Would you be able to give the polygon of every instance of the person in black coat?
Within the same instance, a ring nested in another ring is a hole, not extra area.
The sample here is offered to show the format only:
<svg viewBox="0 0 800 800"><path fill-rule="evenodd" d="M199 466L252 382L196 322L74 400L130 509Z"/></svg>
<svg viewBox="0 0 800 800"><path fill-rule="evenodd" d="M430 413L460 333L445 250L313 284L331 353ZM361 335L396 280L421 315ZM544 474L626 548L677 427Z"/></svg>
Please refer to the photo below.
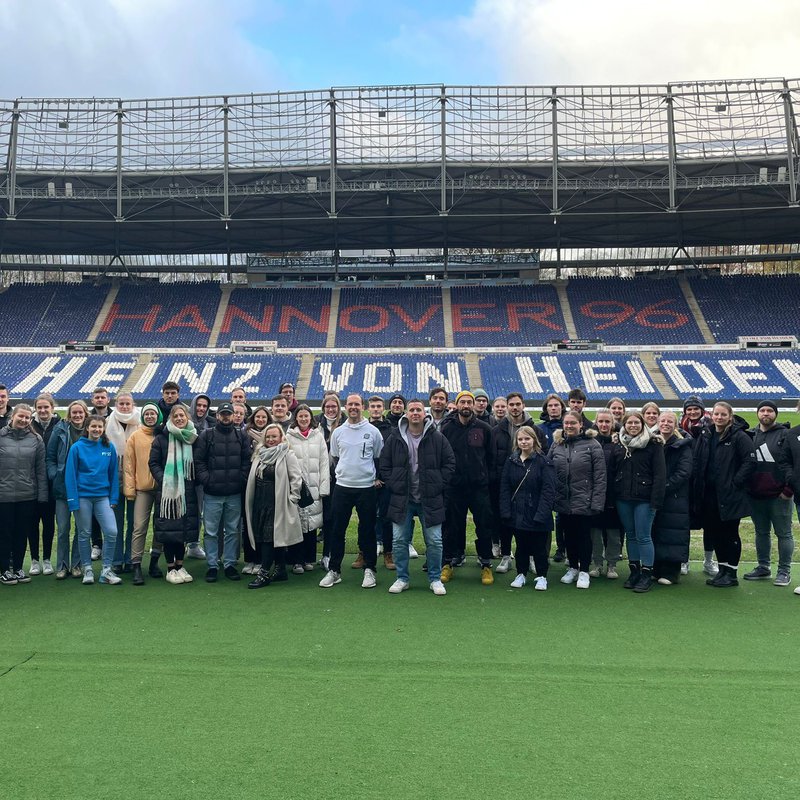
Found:
<svg viewBox="0 0 800 800"><path fill-rule="evenodd" d="M728 403L718 401L713 408L711 416L713 427L704 427L695 441L695 456L691 492L691 510L694 528L698 522L713 545L719 564L719 573L705 582L719 589L738 585L737 572L741 554L740 521L750 513L748 487L757 463L752 439L745 432L749 426L746 421L736 416Z"/></svg>
<svg viewBox="0 0 800 800"><path fill-rule="evenodd" d="M670 585L678 582L682 565L689 561L690 525L689 492L693 463L692 439L682 435L675 413L668 411L659 415L659 431L664 440L666 479L663 505L656 515L653 526L653 538L655 549L654 576L660 585Z"/></svg>
<svg viewBox="0 0 800 800"><path fill-rule="evenodd" d="M663 438L651 432L641 412L628 412L623 419L623 427L619 434L619 442L612 454L611 465L615 500L620 519L625 530L630 574L623 587L639 593L650 591L653 581L653 569L655 554L652 536L652 526L655 515L662 505L666 482Z"/></svg>
<svg viewBox="0 0 800 800"><path fill-rule="evenodd" d="M591 527L592 551L592 567L589 571L589 577L599 577L605 568L606 577L613 580L618 578L617 563L622 557L623 532L614 500L613 483L609 481L606 487L605 508L601 513L593 517ZM611 458L616 447L615 434L617 424L611 409L597 411L593 427L597 432L596 441L601 445L608 472L611 468Z"/></svg>
<svg viewBox="0 0 800 800"><path fill-rule="evenodd" d="M148 462L149 468L157 487L155 503L157 511L154 517L154 539L163 544L168 568L166 579L169 583L178 584L192 582L193 578L183 566L186 543L198 541L199 529L199 512L194 480L194 462L192 445L198 437L187 407L180 403L172 406L168 420L161 431L154 438Z"/></svg>
<svg viewBox="0 0 800 800"><path fill-rule="evenodd" d="M556 478L554 464L542 454L539 439L533 426L525 425L516 431L513 452L507 459L503 468L500 489L500 515L516 539L516 564L517 574L510 587L519 588L525 586L532 556L537 574L535 589L541 591L547 590L548 556L556 492Z"/></svg>

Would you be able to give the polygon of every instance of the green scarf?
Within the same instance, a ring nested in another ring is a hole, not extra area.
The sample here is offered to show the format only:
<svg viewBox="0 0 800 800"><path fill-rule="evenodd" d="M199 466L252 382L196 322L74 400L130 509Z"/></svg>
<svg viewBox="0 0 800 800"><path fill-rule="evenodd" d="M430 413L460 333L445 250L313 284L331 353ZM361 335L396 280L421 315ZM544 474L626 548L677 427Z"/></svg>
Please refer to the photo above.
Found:
<svg viewBox="0 0 800 800"><path fill-rule="evenodd" d="M197 439L197 432L193 423L189 420L184 428L177 428L170 418L166 424L166 428L168 436L168 449L161 492L160 516L167 519L178 519L186 514L185 480L192 480L194 475L192 443Z"/></svg>

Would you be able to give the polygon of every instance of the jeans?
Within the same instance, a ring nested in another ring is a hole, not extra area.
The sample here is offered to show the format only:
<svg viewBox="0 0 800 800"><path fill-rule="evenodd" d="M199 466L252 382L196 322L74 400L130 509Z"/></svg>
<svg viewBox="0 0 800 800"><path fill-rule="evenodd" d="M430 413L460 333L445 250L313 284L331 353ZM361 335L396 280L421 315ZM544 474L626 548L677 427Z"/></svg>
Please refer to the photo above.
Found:
<svg viewBox="0 0 800 800"><path fill-rule="evenodd" d="M114 511L111 507L109 497L79 497L79 508L75 513L81 562L85 566L91 565L92 529L92 520L96 518L102 532L104 544L102 555L102 569L111 568L113 561L113 557L117 536L116 518Z"/></svg>
<svg viewBox="0 0 800 800"><path fill-rule="evenodd" d="M627 551L629 561L641 562L642 566L652 568L655 558L655 551L651 533L655 512L647 501L639 501L617 500L616 505L622 525L627 535Z"/></svg>
<svg viewBox="0 0 800 800"><path fill-rule="evenodd" d="M57 570L72 568L81 564L76 522L76 533L73 539L70 553L70 540L72 513L68 508L66 499L55 499L57 534Z"/></svg>
<svg viewBox="0 0 800 800"><path fill-rule="evenodd" d="M115 517L118 533L113 556L113 565L131 564L131 552L133 531L135 518L134 509L135 501L127 500L120 492L120 498L115 509ZM124 524L127 519L127 525Z"/></svg>
<svg viewBox="0 0 800 800"><path fill-rule="evenodd" d="M39 541L39 527L38 522L41 521L42 534L42 545L43 543L42 555L45 560L50 560L52 552L52 544L54 539L55 529L55 500L51 498L47 502L41 503L37 503L37 521L32 530L29 536L29 542L31 559L38 561L40 558Z"/></svg>
<svg viewBox="0 0 800 800"><path fill-rule="evenodd" d="M413 501L409 498L406 511L406 517L402 524L392 522L393 536L393 552L398 580L409 581L409 545L413 538L415 516L419 518L426 546L426 553L427 569L429 582L439 581L441 577L442 557L442 524L427 526L424 519L424 514L421 503Z"/></svg>
<svg viewBox="0 0 800 800"><path fill-rule="evenodd" d="M791 572L791 563L794 550L794 541L792 533L792 499L775 498L761 499L751 498L751 517L755 530L755 540L758 564L769 569L771 561L771 539L770 532L773 528L778 541L778 571Z"/></svg>
<svg viewBox="0 0 800 800"><path fill-rule="evenodd" d="M223 551L223 567L234 566L238 558L239 546L239 534L241 518L241 494L222 496L211 495L206 493L204 497L203 511L204 533L204 546L206 551L207 563L210 568L218 568L219 552L218 536L221 524L224 528Z"/></svg>
<svg viewBox="0 0 800 800"><path fill-rule="evenodd" d="M335 572L340 572L344 553L346 532L354 507L358 517L358 546L364 557L365 567L374 571L376 567L377 549L375 534L375 522L377 514L377 495L375 487L356 488L344 487L337 484L333 496L333 528L331 536L329 569Z"/></svg>

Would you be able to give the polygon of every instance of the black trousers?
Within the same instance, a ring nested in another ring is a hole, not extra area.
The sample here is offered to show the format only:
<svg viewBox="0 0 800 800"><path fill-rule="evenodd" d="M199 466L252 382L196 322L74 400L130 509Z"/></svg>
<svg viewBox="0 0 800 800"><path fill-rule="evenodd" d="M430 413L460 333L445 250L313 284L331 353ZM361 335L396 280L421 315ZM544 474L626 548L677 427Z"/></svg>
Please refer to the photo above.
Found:
<svg viewBox="0 0 800 800"><path fill-rule="evenodd" d="M515 537L515 531L509 526L504 524L501 519L499 508L499 502L500 486L496 483L491 483L489 487L490 500L494 522L494 532L492 538L494 544L499 543L500 546L501 556L511 556L511 551L512 537Z"/></svg>
<svg viewBox="0 0 800 800"><path fill-rule="evenodd" d="M550 531L535 531L514 529L513 533L516 544L515 560L517 573L525 575L529 572L529 558L533 555L537 576L546 577L548 572L549 564L549 557Z"/></svg>
<svg viewBox="0 0 800 800"><path fill-rule="evenodd" d="M592 516L586 515L578 515L560 514L562 522L567 559L571 568L584 572L589 572L592 551L591 530Z"/></svg>
<svg viewBox="0 0 800 800"><path fill-rule="evenodd" d="M384 553L391 553L393 542L393 526L387 515L391 493L387 487L377 489L376 541L382 542Z"/></svg>
<svg viewBox="0 0 800 800"><path fill-rule="evenodd" d="M484 486L458 487L452 491L447 503L446 518L443 533L443 564L453 564L463 552L463 543L466 539L466 518L468 510L472 513L475 526L476 537L475 544L478 557L483 565L490 565L493 525L491 506L488 488Z"/></svg>
<svg viewBox="0 0 800 800"><path fill-rule="evenodd" d="M46 560L50 560L52 553L52 546L55 534L55 498L43 503L36 503L36 521L29 535L28 541L32 560L40 561L39 538L39 523L41 523L42 550L41 555Z"/></svg>
<svg viewBox="0 0 800 800"><path fill-rule="evenodd" d="M168 564L173 564L176 562L181 562L184 560L185 552L185 547L184 543L164 543L164 550L165 558Z"/></svg>
<svg viewBox="0 0 800 800"><path fill-rule="evenodd" d="M712 503L707 502L704 508L703 519L704 545L707 537L712 549L716 552L717 559L720 563L727 564L732 567L737 567L741 557L742 545L739 533L740 519L722 521L719 516L718 505L716 501Z"/></svg>
<svg viewBox="0 0 800 800"><path fill-rule="evenodd" d="M330 494L322 498L323 514L323 525L322 529L323 537L323 556L330 556L331 545L333 526L333 495L335 491L336 484L334 476L331 474Z"/></svg>
<svg viewBox="0 0 800 800"><path fill-rule="evenodd" d="M293 545L288 548L288 558L290 563L297 564L315 563L316 559L316 547L317 543L316 538L316 529L303 534L303 541Z"/></svg>
<svg viewBox="0 0 800 800"><path fill-rule="evenodd" d="M356 488L343 487L338 483L334 490L332 505L332 531L331 536L329 570L340 572L344 553L346 533L354 507L358 517L358 547L364 557L365 567L374 570L376 566L377 554L377 546L375 532L375 523L377 511L376 487Z"/></svg>
<svg viewBox="0 0 800 800"><path fill-rule="evenodd" d="M10 568L15 572L22 569L30 533L37 526L36 511L37 504L35 500L0 503L0 571L4 571Z"/></svg>
<svg viewBox="0 0 800 800"><path fill-rule="evenodd" d="M273 542L263 542L260 545L262 555L261 566L262 571L268 571L272 568L273 564L278 568L285 567L287 552L287 548L283 547L275 547Z"/></svg>

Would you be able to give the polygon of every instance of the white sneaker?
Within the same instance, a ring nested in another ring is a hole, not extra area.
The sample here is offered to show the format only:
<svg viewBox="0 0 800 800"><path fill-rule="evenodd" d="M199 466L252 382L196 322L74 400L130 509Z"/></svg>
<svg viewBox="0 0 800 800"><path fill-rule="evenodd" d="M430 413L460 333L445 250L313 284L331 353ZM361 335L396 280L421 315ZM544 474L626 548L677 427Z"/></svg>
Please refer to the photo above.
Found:
<svg viewBox="0 0 800 800"><path fill-rule="evenodd" d="M52 566L51 561L46 558L43 562L43 574L47 576L54 574L54 570Z"/></svg>
<svg viewBox="0 0 800 800"><path fill-rule="evenodd" d="M799 586L794 589L794 594L799 595L800 595L800 586Z"/></svg>
<svg viewBox="0 0 800 800"><path fill-rule="evenodd" d="M578 578L579 574L579 570L572 568L568 568L566 572L560 580L561 583L566 584L571 584L575 582Z"/></svg>
<svg viewBox="0 0 800 800"><path fill-rule="evenodd" d="M362 584L362 588L374 588L376 585L376 576L374 571L369 568L365 568L364 573Z"/></svg>
<svg viewBox="0 0 800 800"><path fill-rule="evenodd" d="M198 543L192 545L188 547L186 553L187 557L196 559L205 560L206 558L206 553L202 546Z"/></svg>
<svg viewBox="0 0 800 800"><path fill-rule="evenodd" d="M431 590L435 595L439 596L446 595L446 589L444 585L441 580L437 580L430 583Z"/></svg>
<svg viewBox="0 0 800 800"><path fill-rule="evenodd" d="M303 568L304 572L308 572L313 571L315 565L313 563L309 562L303 564Z"/></svg>
<svg viewBox="0 0 800 800"><path fill-rule="evenodd" d="M330 570L329 570L319 583L319 586L323 588L330 588L337 584L341 582L341 577L340 573Z"/></svg>
<svg viewBox="0 0 800 800"><path fill-rule="evenodd" d="M526 576L520 572L510 584L511 588L523 588L526 584Z"/></svg>
<svg viewBox="0 0 800 800"><path fill-rule="evenodd" d="M492 545L492 558L501 558L501 549L500 544L496 543Z"/></svg>
<svg viewBox="0 0 800 800"><path fill-rule="evenodd" d="M533 576L536 576L537 574L535 563L535 560L533 556L529 556L529 570Z"/></svg>
<svg viewBox="0 0 800 800"><path fill-rule="evenodd" d="M102 556L102 548L101 548L93 544L91 551L91 561L95 561L99 560Z"/></svg>
<svg viewBox="0 0 800 800"><path fill-rule="evenodd" d="M704 561L702 572L711 577L715 577L719 571L717 562L713 560L708 561Z"/></svg>
<svg viewBox="0 0 800 800"><path fill-rule="evenodd" d="M538 576L535 583L534 589L538 591L546 591L548 587L547 578L543 576Z"/></svg>
<svg viewBox="0 0 800 800"><path fill-rule="evenodd" d="M377 544L377 555L379 556L383 554L383 546L382 542Z"/></svg>
<svg viewBox="0 0 800 800"><path fill-rule="evenodd" d="M305 570L303 564L294 564L292 568L292 573L297 575L304 574Z"/></svg>
<svg viewBox="0 0 800 800"><path fill-rule="evenodd" d="M389 592L394 594L398 594L408 589L409 587L409 582L401 579L397 579L389 588ZM366 580L366 573L365 578ZM373 584L374 587L374 581Z"/></svg>
<svg viewBox="0 0 800 800"><path fill-rule="evenodd" d="M673 582L671 580L664 577L661 577L656 580L658 584L667 586L672 585Z"/></svg>
<svg viewBox="0 0 800 800"><path fill-rule="evenodd" d="M600 577L601 573L601 567L596 565L595 565L590 569L588 574L590 578L596 578Z"/></svg>
<svg viewBox="0 0 800 800"><path fill-rule="evenodd" d="M101 571L99 581L101 584L116 585L120 584L124 581L115 573L111 567L104 567Z"/></svg>
<svg viewBox="0 0 800 800"><path fill-rule="evenodd" d="M409 551L409 558L411 559L415 559L419 557L419 554L411 543L410 542L408 547Z"/></svg>
<svg viewBox="0 0 800 800"><path fill-rule="evenodd" d="M89 585L94 583L94 575L91 566L86 566L83 570L83 574L82 583L85 585Z"/></svg>
<svg viewBox="0 0 800 800"><path fill-rule="evenodd" d="M30 570L29 568L28 574L31 576L39 576L42 572L42 564L38 561L31 561Z"/></svg>
<svg viewBox="0 0 800 800"><path fill-rule="evenodd" d="M319 562L321 567L327 571L329 569L329 565L330 557L328 556L323 556Z"/></svg>
<svg viewBox="0 0 800 800"><path fill-rule="evenodd" d="M616 580L619 576L617 571L616 566L609 564L607 568L606 575L608 579Z"/></svg>
<svg viewBox="0 0 800 800"><path fill-rule="evenodd" d="M172 584L182 584L185 582L183 577L180 574L179 570L169 569L167 572L165 577L166 581Z"/></svg>
<svg viewBox="0 0 800 800"><path fill-rule="evenodd" d="M177 571L179 575L183 578L183 583L190 583L194 581L193 577L184 567L180 567Z"/></svg>
<svg viewBox="0 0 800 800"><path fill-rule="evenodd" d="M507 573L511 565L512 560L510 556L503 556L495 569L496 573Z"/></svg>
<svg viewBox="0 0 800 800"><path fill-rule="evenodd" d="M253 562L246 562L242 569L242 574L253 574L253 569L255 565Z"/></svg>
<svg viewBox="0 0 800 800"><path fill-rule="evenodd" d="M683 562L682 564L681 562L680 573L682 575L688 575L689 571L689 562Z"/></svg>
<svg viewBox="0 0 800 800"><path fill-rule="evenodd" d="M585 572L579 572L578 578L576 584L577 588L582 589L588 589L590 585L590 577L589 573Z"/></svg>

